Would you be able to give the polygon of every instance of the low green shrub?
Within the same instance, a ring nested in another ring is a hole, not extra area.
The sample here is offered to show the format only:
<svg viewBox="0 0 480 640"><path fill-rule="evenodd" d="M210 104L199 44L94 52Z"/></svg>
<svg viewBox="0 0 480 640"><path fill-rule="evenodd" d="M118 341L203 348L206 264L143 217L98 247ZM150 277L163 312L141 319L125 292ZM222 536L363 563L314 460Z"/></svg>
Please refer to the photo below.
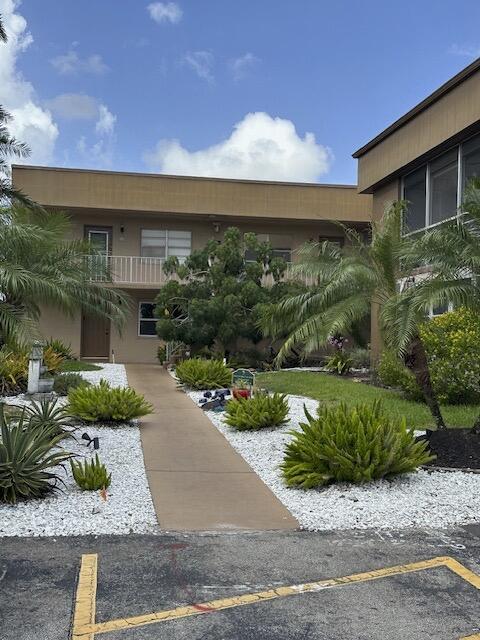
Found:
<svg viewBox="0 0 480 640"><path fill-rule="evenodd" d="M90 382L86 380L81 375L77 373L72 372L68 373L60 374L55 377L53 389L58 395L62 396L66 396L70 390L82 386L90 386Z"/></svg>
<svg viewBox="0 0 480 640"><path fill-rule="evenodd" d="M61 340L52 337L46 341L45 346L46 349L50 349L59 356L63 359L68 360L74 360L76 357L72 349L70 344L68 345Z"/></svg>
<svg viewBox="0 0 480 640"><path fill-rule="evenodd" d="M185 385L192 388L201 390L222 388L230 385L232 375L230 369L219 360L206 360L198 358L191 358L183 361L176 366L176 375L180 382Z"/></svg>
<svg viewBox="0 0 480 640"><path fill-rule="evenodd" d="M436 317L426 322L421 326L420 334L427 353L432 384L440 402L447 404L464 404L480 402L480 314L472 310L460 308Z"/></svg>
<svg viewBox="0 0 480 640"><path fill-rule="evenodd" d="M77 485L83 490L94 491L108 488L111 483L111 474L108 473L104 464L100 462L98 454L90 460L85 460L84 462L72 460L70 462L72 474Z"/></svg>
<svg viewBox="0 0 480 640"><path fill-rule="evenodd" d="M339 350L334 353L326 358L325 365L326 369L331 372L340 375L347 375L351 368L353 363L351 357L347 352Z"/></svg>
<svg viewBox="0 0 480 640"><path fill-rule="evenodd" d="M44 400L32 402L30 406L25 409L27 415L29 420L29 428L50 429L52 435L56 435L65 434L70 431L71 417L65 407L59 404L57 399L52 401L44 399Z"/></svg>
<svg viewBox="0 0 480 640"><path fill-rule="evenodd" d="M286 448L281 470L287 486L296 486L307 489L336 482L364 483L378 479L412 471L433 459L428 450L426 442L416 441L413 430L407 429L405 418L394 421L386 415L379 400L369 404L365 404L350 408L345 404L332 407L320 407L316 419L305 410L307 422L300 424L300 431L291 431L292 439Z"/></svg>
<svg viewBox="0 0 480 640"><path fill-rule="evenodd" d="M143 395L137 393L131 388L111 387L105 380L101 380L98 386L81 386L71 390L68 395L69 404L68 409L69 413L87 422L119 422L128 421L148 414L153 412L153 406L145 400Z"/></svg>
<svg viewBox="0 0 480 640"><path fill-rule="evenodd" d="M32 427L25 409L19 416L5 414L4 407L0 404L0 430L1 434L0 451L0 501L15 504L19 499L36 498L42 497L47 492L57 489L58 483L62 481L59 475L50 469L61 465L71 458L73 454L64 451L58 448L65 434L53 435L51 427Z"/></svg>
<svg viewBox="0 0 480 640"><path fill-rule="evenodd" d="M240 399L231 400L226 404L225 421L228 425L238 430L258 430L264 428L274 427L282 424L287 421L289 407L285 395L277 393L270 395L258 392L253 397L246 399L238 398Z"/></svg>
<svg viewBox="0 0 480 640"><path fill-rule="evenodd" d="M381 356L376 368L376 377L381 384L388 387L401 390L407 399L415 401L424 401L423 393L417 383L414 375L403 363L396 355L388 351L384 351Z"/></svg>

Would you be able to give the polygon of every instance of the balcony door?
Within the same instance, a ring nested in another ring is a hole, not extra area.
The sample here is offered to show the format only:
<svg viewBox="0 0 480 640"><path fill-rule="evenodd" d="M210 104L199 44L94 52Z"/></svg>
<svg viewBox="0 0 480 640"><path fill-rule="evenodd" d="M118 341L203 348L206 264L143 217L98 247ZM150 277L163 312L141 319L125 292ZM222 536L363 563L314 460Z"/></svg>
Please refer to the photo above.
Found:
<svg viewBox="0 0 480 640"><path fill-rule="evenodd" d="M85 226L85 238L89 243L94 251L98 254L104 256L109 256L112 252L112 227L108 226Z"/></svg>

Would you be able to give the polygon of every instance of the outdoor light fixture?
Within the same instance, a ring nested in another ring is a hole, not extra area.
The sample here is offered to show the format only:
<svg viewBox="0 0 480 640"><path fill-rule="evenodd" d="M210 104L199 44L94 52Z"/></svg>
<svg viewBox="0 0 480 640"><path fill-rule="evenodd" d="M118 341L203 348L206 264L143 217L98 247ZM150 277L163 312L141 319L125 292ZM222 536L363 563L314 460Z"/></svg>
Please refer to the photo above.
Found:
<svg viewBox="0 0 480 640"><path fill-rule="evenodd" d="M91 438L88 433L84 432L81 437L82 439L87 441L87 447L91 445L93 442L93 446L94 450L98 450L99 448L99 438L97 437Z"/></svg>
<svg viewBox="0 0 480 640"><path fill-rule="evenodd" d="M122 224L120 227L120 235L119 239L120 241L124 241L125 239L125 228Z"/></svg>

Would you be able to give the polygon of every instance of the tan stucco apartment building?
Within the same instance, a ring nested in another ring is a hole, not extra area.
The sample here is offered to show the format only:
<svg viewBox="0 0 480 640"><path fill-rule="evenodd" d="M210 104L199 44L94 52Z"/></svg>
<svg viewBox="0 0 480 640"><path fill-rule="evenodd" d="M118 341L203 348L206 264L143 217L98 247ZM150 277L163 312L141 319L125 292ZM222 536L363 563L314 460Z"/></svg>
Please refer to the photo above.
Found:
<svg viewBox="0 0 480 640"><path fill-rule="evenodd" d="M280 255L295 261L295 250L309 239L341 239L339 228L330 221L337 220L360 229L366 229L371 219L379 219L388 202L402 198L408 201L408 225L411 230L422 230L457 215L465 184L473 176L480 175L480 62L479 58L353 154L358 160L358 186L328 185L188 177L22 166L13 166L13 183L45 207L65 211L71 215L76 238L86 237L108 256L116 286L128 290L134 301L133 312L124 334L120 337L103 322L84 316L72 320L61 317L58 312L46 309L42 315L41 328L44 335L62 337L83 357L131 362L148 362L154 359L156 345L152 304L156 293L165 281L161 262L170 255L184 257L211 238L221 239L225 228L235 225L245 232L256 232L263 239L268 239ZM375 355L379 348L378 330L372 322L372 348Z"/></svg>
<svg viewBox="0 0 480 640"><path fill-rule="evenodd" d="M458 215L458 208L462 201L465 186L472 177L480 175L480 59L477 59L352 155L358 159L358 189L360 194L371 194L373 198L373 219L379 219L385 207L389 202L400 199L408 201L407 225L412 232L430 227ZM379 339L377 325L372 321L372 348L375 355L379 347ZM440 313L446 309L432 310Z"/></svg>
<svg viewBox="0 0 480 640"><path fill-rule="evenodd" d="M72 345L73 350L84 358L115 360L119 362L154 362L158 343L155 333L155 320L152 314L155 294L166 280L162 267L164 258L174 255L183 258L212 238L220 240L228 226L237 226L244 232L256 232L261 240L268 239L278 254L289 260L295 260L295 250L308 240L332 239L342 241L341 228L330 221L336 220L361 230L368 228L371 217L372 195L358 195L356 186L324 185L189 177L23 166L13 166L14 185L46 208L67 212L72 218L74 237L88 239L109 261L115 286L127 290L134 302L129 321L121 337L106 322L81 314L73 320L52 309L43 309L40 328L45 337L55 336Z"/></svg>

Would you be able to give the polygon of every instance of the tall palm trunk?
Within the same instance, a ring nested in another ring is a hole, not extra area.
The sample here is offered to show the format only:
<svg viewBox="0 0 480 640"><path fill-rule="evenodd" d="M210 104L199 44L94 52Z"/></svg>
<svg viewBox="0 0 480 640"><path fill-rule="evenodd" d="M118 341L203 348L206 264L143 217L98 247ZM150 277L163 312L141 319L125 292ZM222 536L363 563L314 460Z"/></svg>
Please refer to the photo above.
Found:
<svg viewBox="0 0 480 640"><path fill-rule="evenodd" d="M410 343L406 354L404 360L406 366L414 375L417 383L423 392L426 403L430 410L435 422L437 429L446 429L446 427L436 395L433 389L428 364L427 357L423 343L419 335L416 335Z"/></svg>

